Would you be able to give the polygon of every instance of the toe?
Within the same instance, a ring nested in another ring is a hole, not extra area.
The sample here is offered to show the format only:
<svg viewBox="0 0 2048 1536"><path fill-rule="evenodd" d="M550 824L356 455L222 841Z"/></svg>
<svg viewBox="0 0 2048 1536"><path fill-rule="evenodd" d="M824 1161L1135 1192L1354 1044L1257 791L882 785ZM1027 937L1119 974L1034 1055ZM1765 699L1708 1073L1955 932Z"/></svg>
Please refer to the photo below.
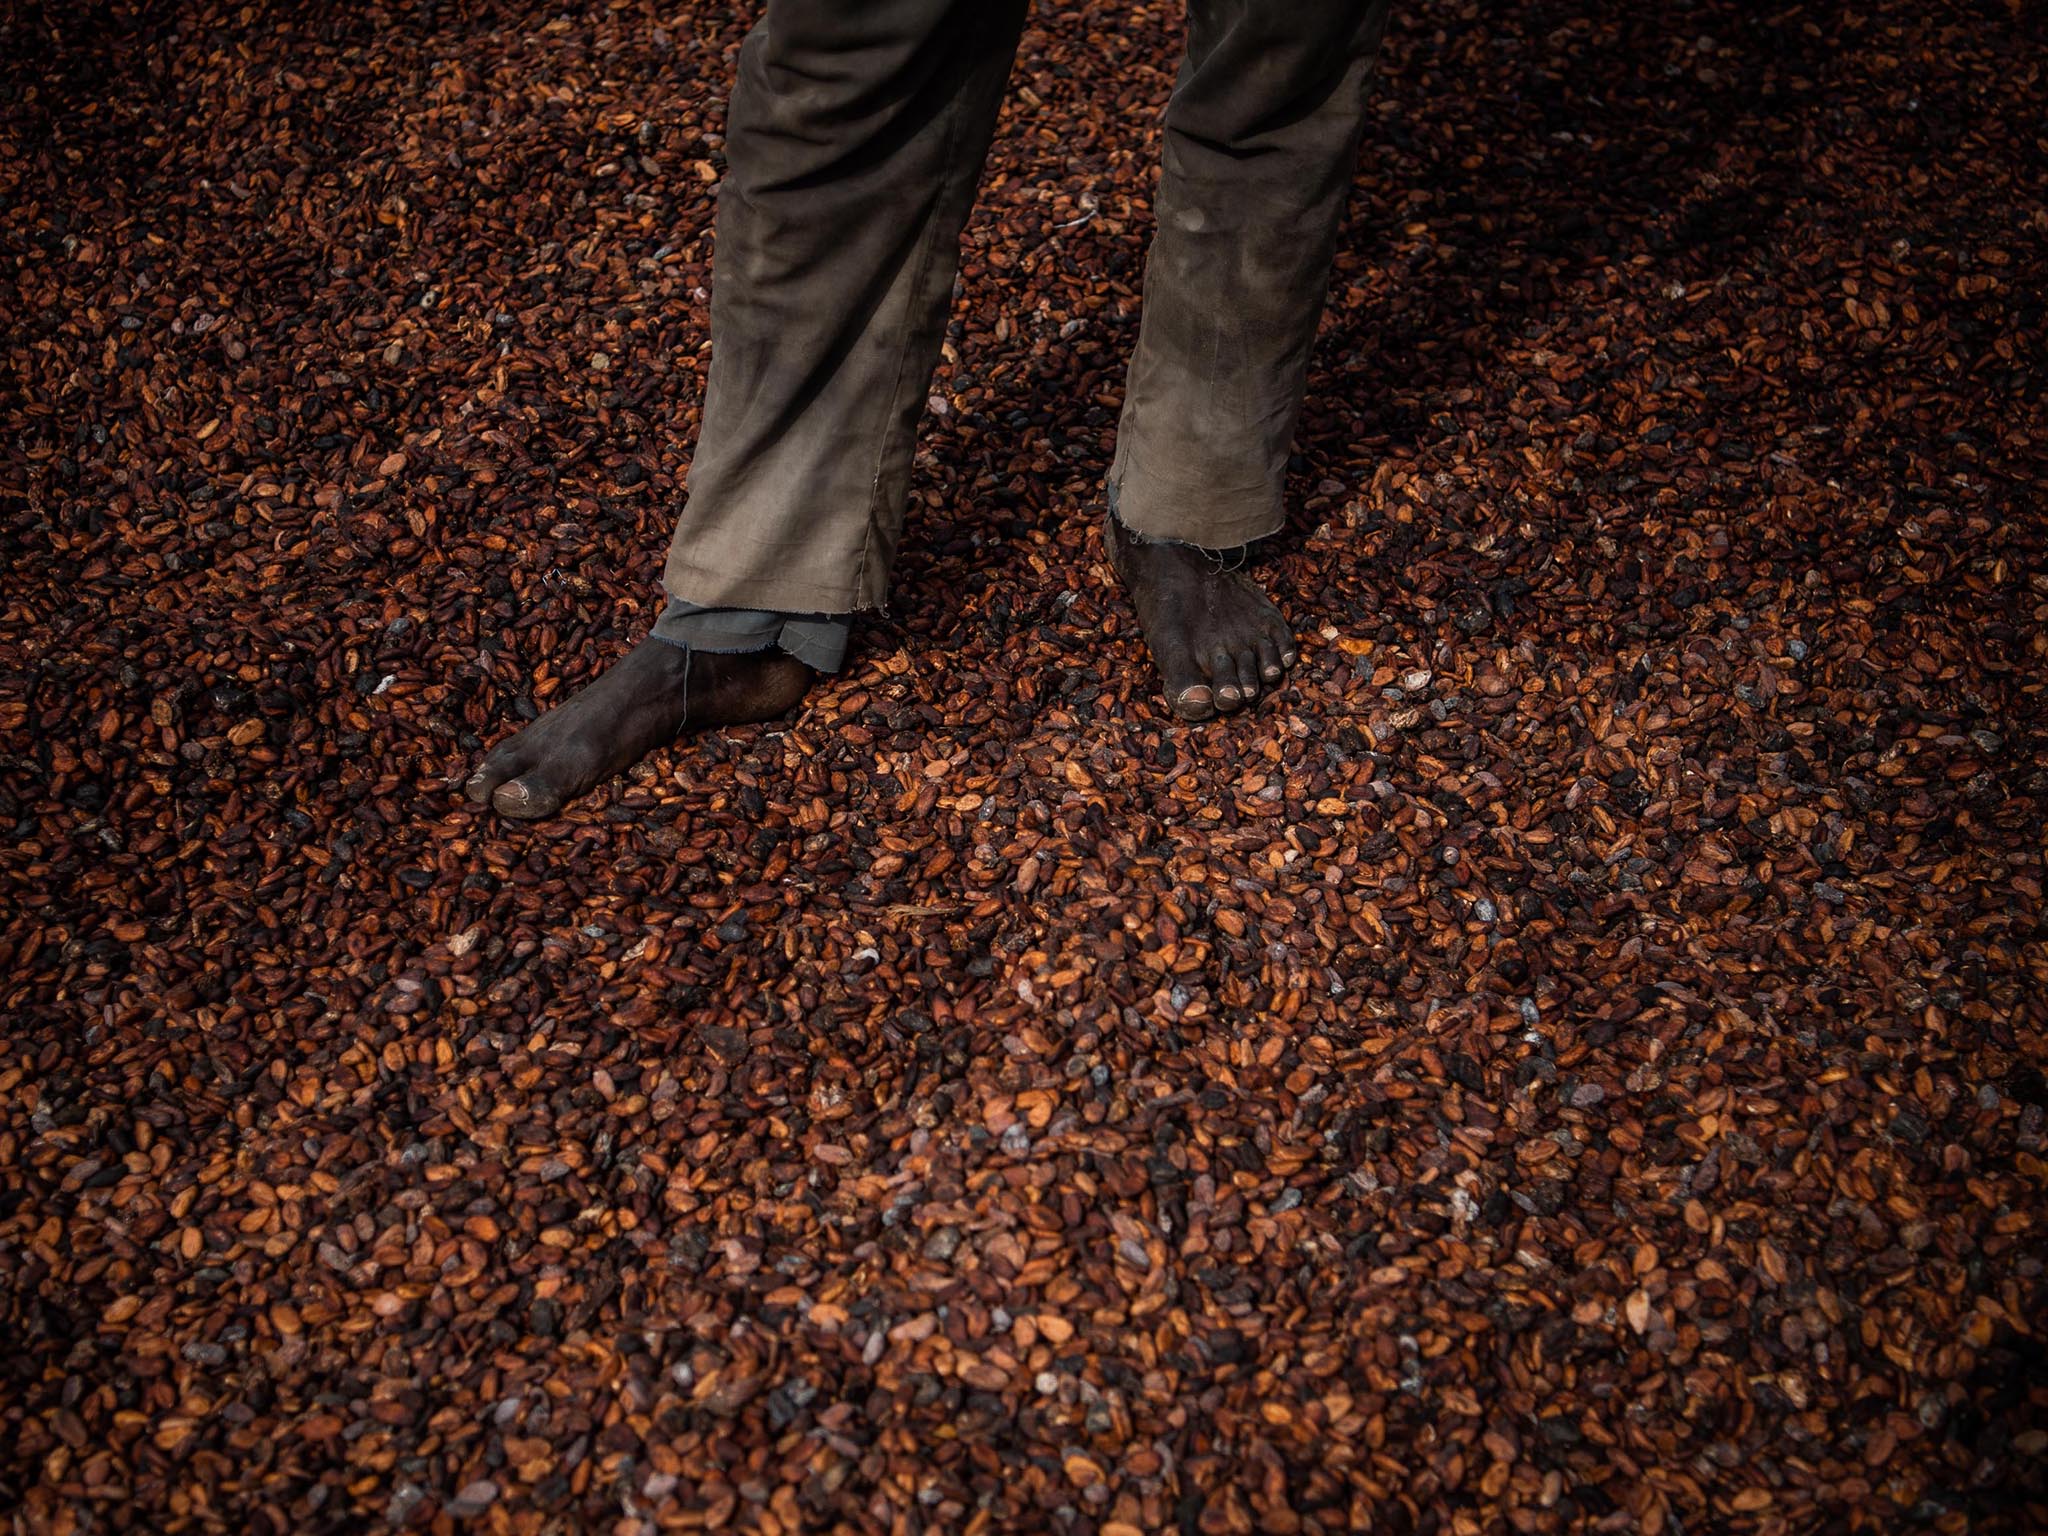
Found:
<svg viewBox="0 0 2048 1536"><path fill-rule="evenodd" d="M562 797L550 786L536 777L531 776L512 780L498 786L491 796L491 803L500 814L512 819L537 819L553 815L561 807Z"/></svg>
<svg viewBox="0 0 2048 1536"><path fill-rule="evenodd" d="M1239 651L1235 660L1241 696L1248 701L1256 699L1261 691L1257 658L1253 649L1247 648Z"/></svg>
<svg viewBox="0 0 2048 1536"><path fill-rule="evenodd" d="M1284 677L1284 669L1281 662L1279 646L1269 637L1261 636L1256 644L1256 650L1260 674L1267 684L1277 684Z"/></svg>
<svg viewBox="0 0 2048 1536"><path fill-rule="evenodd" d="M1239 690L1235 661L1226 649L1217 648L1208 655L1205 664L1218 708L1226 712L1233 710L1243 701Z"/></svg>
<svg viewBox="0 0 2048 1536"><path fill-rule="evenodd" d="M1270 638L1278 654L1279 663L1283 669L1291 669L1299 660L1298 649L1294 636L1283 620L1272 625Z"/></svg>
<svg viewBox="0 0 2048 1536"><path fill-rule="evenodd" d="M1190 720L1206 719L1214 713L1213 691L1204 675L1204 669L1179 637L1162 635L1151 646L1155 663L1158 668L1165 698L1175 714Z"/></svg>
<svg viewBox="0 0 2048 1536"><path fill-rule="evenodd" d="M492 751L464 783L464 794L475 804L482 805L490 802L496 790L514 776L519 767L511 753L502 747Z"/></svg>

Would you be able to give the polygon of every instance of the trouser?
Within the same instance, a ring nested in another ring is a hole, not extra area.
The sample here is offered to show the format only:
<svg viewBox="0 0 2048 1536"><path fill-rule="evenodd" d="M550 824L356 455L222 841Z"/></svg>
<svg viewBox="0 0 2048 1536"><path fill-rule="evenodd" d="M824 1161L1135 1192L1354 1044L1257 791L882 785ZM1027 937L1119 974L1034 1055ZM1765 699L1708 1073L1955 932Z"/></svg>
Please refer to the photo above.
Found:
<svg viewBox="0 0 2048 1536"><path fill-rule="evenodd" d="M1025 0L769 0L764 20L745 38L729 109L712 278L710 371L697 451L663 577L675 614L703 608L837 616L882 604L903 526L916 427L944 338L959 245L1025 15ZM1134 534L1221 549L1248 543L1281 527L1284 472L1363 124L1368 83L1389 0L1188 0L1187 52L1166 112L1156 226L1108 489L1118 517ZM1112 6L1094 24L1116 24Z"/></svg>

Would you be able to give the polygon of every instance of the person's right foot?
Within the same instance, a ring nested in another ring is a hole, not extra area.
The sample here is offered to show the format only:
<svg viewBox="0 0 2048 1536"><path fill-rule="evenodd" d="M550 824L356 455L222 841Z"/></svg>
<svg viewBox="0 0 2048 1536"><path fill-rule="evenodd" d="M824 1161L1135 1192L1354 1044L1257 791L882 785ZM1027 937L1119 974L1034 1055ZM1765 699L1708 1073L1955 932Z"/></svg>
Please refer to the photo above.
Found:
<svg viewBox="0 0 2048 1536"><path fill-rule="evenodd" d="M683 730L773 719L798 703L815 674L801 662L779 650L734 654L687 652L681 647L650 637L584 689L493 749L464 785L469 799L514 819L543 819L678 736Z"/></svg>

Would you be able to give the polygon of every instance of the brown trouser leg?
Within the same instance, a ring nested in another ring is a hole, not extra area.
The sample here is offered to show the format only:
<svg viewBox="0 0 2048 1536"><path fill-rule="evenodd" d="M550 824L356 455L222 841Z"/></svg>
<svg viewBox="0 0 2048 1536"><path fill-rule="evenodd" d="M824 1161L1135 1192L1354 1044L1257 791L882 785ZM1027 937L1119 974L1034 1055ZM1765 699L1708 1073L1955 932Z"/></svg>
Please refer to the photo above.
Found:
<svg viewBox="0 0 2048 1536"><path fill-rule="evenodd" d="M727 174L720 189L712 283L712 358L704 414L685 507L669 551L663 582L671 594L700 605L840 613L881 604L903 521L916 426L943 338L963 227L990 139L1024 15L1024 0L770 0L765 18L745 40L727 118Z"/></svg>
<svg viewBox="0 0 2048 1536"><path fill-rule="evenodd" d="M698 605L840 613L880 604L902 527L915 429L944 333L958 246L1023 18L1024 0L770 0L766 17L745 42L730 109L714 258L711 374L689 494L663 573L669 593ZM1188 56L1167 113L1165 166L1138 345L1112 475L1123 521L1138 533L1224 548L1275 531L1290 439L1362 126L1366 84L1387 0L1190 0Z"/></svg>
<svg viewBox="0 0 2048 1536"><path fill-rule="evenodd" d="M1370 73L1390 5L1384 0L1190 0L1188 49L1166 116L1164 162L1145 282L1139 342L1130 371L1110 480L1119 519L1133 532L1221 549L1247 543L1282 527L1285 470L1363 126Z"/></svg>

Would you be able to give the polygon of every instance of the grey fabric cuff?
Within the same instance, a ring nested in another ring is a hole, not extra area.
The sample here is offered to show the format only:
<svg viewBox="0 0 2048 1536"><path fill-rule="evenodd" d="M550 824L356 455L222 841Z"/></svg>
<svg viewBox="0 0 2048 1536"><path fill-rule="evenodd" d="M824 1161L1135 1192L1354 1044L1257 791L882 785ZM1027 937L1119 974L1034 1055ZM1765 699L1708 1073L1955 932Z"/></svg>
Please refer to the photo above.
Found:
<svg viewBox="0 0 2048 1536"><path fill-rule="evenodd" d="M652 630L652 637L706 654L743 654L777 647L820 673L835 673L842 667L850 639L851 615L781 613L756 610L700 606L670 595Z"/></svg>

